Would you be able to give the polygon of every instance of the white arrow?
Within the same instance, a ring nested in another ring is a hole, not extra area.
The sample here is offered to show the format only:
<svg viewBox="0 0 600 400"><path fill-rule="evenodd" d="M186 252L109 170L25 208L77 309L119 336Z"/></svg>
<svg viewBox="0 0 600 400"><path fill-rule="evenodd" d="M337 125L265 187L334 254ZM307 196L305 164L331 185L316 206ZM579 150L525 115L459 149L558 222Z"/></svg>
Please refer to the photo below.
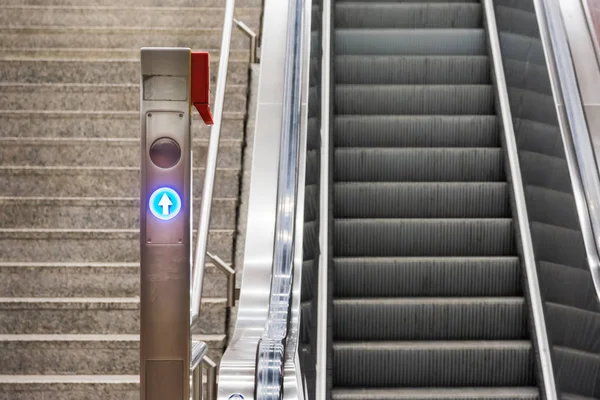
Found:
<svg viewBox="0 0 600 400"><path fill-rule="evenodd" d="M163 210L162 209L162 214L166 216L169 215L169 207L173 205L173 204L170 199L166 193L164 193L158 204Z"/></svg>

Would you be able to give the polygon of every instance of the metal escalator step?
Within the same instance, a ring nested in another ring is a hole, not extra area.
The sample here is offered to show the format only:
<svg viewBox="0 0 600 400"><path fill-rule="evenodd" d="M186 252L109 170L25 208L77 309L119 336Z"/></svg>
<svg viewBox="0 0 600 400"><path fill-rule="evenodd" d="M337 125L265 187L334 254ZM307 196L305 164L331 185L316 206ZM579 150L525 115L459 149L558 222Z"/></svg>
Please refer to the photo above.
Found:
<svg viewBox="0 0 600 400"><path fill-rule="evenodd" d="M414 3L418 1L414 0L336 0L336 4L359 3L366 3L370 4L377 3L384 3L388 2L399 3ZM479 3L480 0L427 0L428 3Z"/></svg>
<svg viewBox="0 0 600 400"><path fill-rule="evenodd" d="M588 270L588 266L583 238L580 231L537 222L531 222L531 230L534 248L538 262L543 261L570 266L584 270Z"/></svg>
<svg viewBox="0 0 600 400"><path fill-rule="evenodd" d="M414 257L425 256L505 256L514 254L513 240L513 226L511 219L335 219L334 224L334 255L345 257L355 257L366 256L379 257L410 256Z"/></svg>
<svg viewBox="0 0 600 400"><path fill-rule="evenodd" d="M422 115L426 114L447 115L493 115L494 94L492 85L366 85L349 84L345 85L335 85L335 114L384 115Z"/></svg>
<svg viewBox="0 0 600 400"><path fill-rule="evenodd" d="M436 298L353 298L333 300L333 341L404 340L515 340L526 338L527 329L524 300L522 297L464 297L450 298L446 297Z"/></svg>
<svg viewBox="0 0 600 400"><path fill-rule="evenodd" d="M497 117L493 115L483 116L395 116L337 115L334 121L334 138L336 147L500 147L499 128Z"/></svg>
<svg viewBox="0 0 600 400"><path fill-rule="evenodd" d="M495 3L498 7L499 6L509 7L525 11L534 12L535 12L534 2L532 1L514 0L496 0Z"/></svg>
<svg viewBox="0 0 600 400"><path fill-rule="evenodd" d="M495 386L534 386L534 372L533 353L531 343L527 341L467 341L391 342L333 342L333 385L347 387L399 387L453 387L472 386L476 387Z"/></svg>
<svg viewBox="0 0 600 400"><path fill-rule="evenodd" d="M348 388L333 388L332 395L333 400L540 400L539 391L534 387L496 387L468 388L463 388L366 388L362 389ZM591 399L571 399L574 400L593 400Z"/></svg>
<svg viewBox="0 0 600 400"><path fill-rule="evenodd" d="M562 394L561 392L561 399L564 400L599 400L595 397L591 397L576 395L571 393L567 393L563 392Z"/></svg>
<svg viewBox="0 0 600 400"><path fill-rule="evenodd" d="M498 27L503 31L508 31L522 35L536 38L540 37L537 18L535 12L536 11L528 11L512 7L497 5L495 8L495 13Z"/></svg>
<svg viewBox="0 0 600 400"><path fill-rule="evenodd" d="M334 292L336 297L420 296L522 296L520 264L517 257L451 257L391 258L376 257L370 258L337 258L333 258L333 270Z"/></svg>
<svg viewBox="0 0 600 400"><path fill-rule="evenodd" d="M559 123L557 115L553 96L528 90L512 87L507 87L510 103L512 115L516 117L559 127Z"/></svg>
<svg viewBox="0 0 600 400"><path fill-rule="evenodd" d="M527 186L531 185L565 193L572 193L571 180L568 165L565 159L527 151L519 151L519 157L522 174L525 178L523 183Z"/></svg>
<svg viewBox="0 0 600 400"><path fill-rule="evenodd" d="M571 193L566 193L554 190L531 185L525 186L525 198L528 204L533 205L527 208L530 220L573 230L580 230L579 219L576 208L574 195Z"/></svg>
<svg viewBox="0 0 600 400"><path fill-rule="evenodd" d="M344 2L335 4L335 26L339 28L479 28L482 23L482 16L481 5L476 3L452 3L448 4L440 3L363 3L359 2L355 3Z"/></svg>
<svg viewBox="0 0 600 400"><path fill-rule="evenodd" d="M527 151L541 154L553 157L561 158L565 158L564 148L560 128L556 125L550 125L521 118L514 120L514 129L519 151Z"/></svg>
<svg viewBox="0 0 600 400"><path fill-rule="evenodd" d="M595 312L600 312L600 308L596 291L590 271L576 268L564 265L541 261L538 263L540 287L542 290L542 297L547 302L551 302L574 307ZM560 289L566 287L577 288L577 291L565 291Z"/></svg>
<svg viewBox="0 0 600 400"><path fill-rule="evenodd" d="M490 69L488 56L395 56L391 55L377 56L347 55L340 55L335 57L334 63L336 83L341 84L349 83L376 84L488 84L490 80Z"/></svg>
<svg viewBox="0 0 600 400"><path fill-rule="evenodd" d="M548 332L551 332L552 342L554 346L563 346L590 352L596 354L600 353L600 338L592 332L597 332L600 325L600 313L590 311L555 303L545 302L545 315Z"/></svg>
<svg viewBox="0 0 600 400"><path fill-rule="evenodd" d="M507 87L511 87L530 90L537 93L548 95L552 95L552 87L550 83L548 70L545 65L540 65L520 60L507 59L503 61Z"/></svg>
<svg viewBox="0 0 600 400"><path fill-rule="evenodd" d="M379 55L481 55L486 54L486 43L483 29L336 29L332 38L336 54Z"/></svg>
<svg viewBox="0 0 600 400"><path fill-rule="evenodd" d="M341 148L334 151L334 181L386 182L409 181L426 182L443 182L458 181L462 182L483 181L503 181L505 178L502 151L498 148L376 148Z"/></svg>
<svg viewBox="0 0 600 400"><path fill-rule="evenodd" d="M559 368L555 368L555 378L557 387L566 392L581 396L590 397L598 397L598 386L600 366L600 355L593 353L560 346L553 346L553 359L554 365L562 366Z"/></svg>
<svg viewBox="0 0 600 400"><path fill-rule="evenodd" d="M510 209L507 186L506 182L427 182L405 183L346 182L334 184L334 217L339 218L486 218L510 217Z"/></svg>

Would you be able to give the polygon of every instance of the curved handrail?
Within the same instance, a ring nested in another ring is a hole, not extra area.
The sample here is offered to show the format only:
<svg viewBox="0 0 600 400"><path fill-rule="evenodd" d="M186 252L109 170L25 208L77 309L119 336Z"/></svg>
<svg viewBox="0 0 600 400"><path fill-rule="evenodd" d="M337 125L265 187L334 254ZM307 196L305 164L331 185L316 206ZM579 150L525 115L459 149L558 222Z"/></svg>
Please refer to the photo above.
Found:
<svg viewBox="0 0 600 400"><path fill-rule="evenodd" d="M230 47L233 25L233 20L235 5L235 0L226 0L224 16L224 21L215 99L213 110L213 118L214 124L211 130L204 180L197 234L193 269L191 308L191 326L197 322L200 311L205 259L206 255L212 202L216 171L223 113L223 109L227 77Z"/></svg>
<svg viewBox="0 0 600 400"><path fill-rule="evenodd" d="M561 126L561 132L569 131L570 135L564 134L565 154L572 181L574 196L589 267L598 299L600 300L600 181L590 136L583 109L566 33L558 5L553 1L534 0L537 9L543 18L538 18L541 37L550 56L548 58L549 76L554 92L562 97L566 119L558 106L558 115Z"/></svg>
<svg viewBox="0 0 600 400"><path fill-rule="evenodd" d="M286 341L288 330L294 269L294 252L296 201L298 186L298 169L301 113L302 41L303 7L304 0L295 0L289 9L288 22L287 53L285 68L283 110L277 198L274 253L271 280L269 307L266 324L258 345L255 381L255 400L279 400L283 391L283 375Z"/></svg>

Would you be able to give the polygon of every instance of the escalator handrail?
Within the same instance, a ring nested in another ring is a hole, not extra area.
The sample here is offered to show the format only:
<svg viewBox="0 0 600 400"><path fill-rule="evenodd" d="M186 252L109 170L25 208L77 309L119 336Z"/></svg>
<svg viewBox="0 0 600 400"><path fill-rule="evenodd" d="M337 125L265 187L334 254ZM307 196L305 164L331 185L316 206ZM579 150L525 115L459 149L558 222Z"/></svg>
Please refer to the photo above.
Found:
<svg viewBox="0 0 600 400"><path fill-rule="evenodd" d="M543 392L543 398L550 400L557 400L556 386L550 353L550 347L547 332L543 305L538 277L532 237L525 198L525 193L511 111L496 19L493 0L483 0L494 78L498 99L498 104L506 154L510 171L510 181L512 185L512 196L514 200L514 209L520 240L522 255L522 263L525 271L530 310L535 328L533 338L537 352L542 381L540 387Z"/></svg>
<svg viewBox="0 0 600 400"><path fill-rule="evenodd" d="M548 1L534 0L541 38L547 60L550 81L554 95L562 100L564 111L557 105L557 112L565 149L565 157L572 183L574 196L590 272L596 292L596 298L600 300L600 179L581 99L566 32L559 7L554 0Z"/></svg>
<svg viewBox="0 0 600 400"><path fill-rule="evenodd" d="M288 21L288 31L284 82L283 113L280 148L274 247L269 303L266 325L259 341L256 360L255 393L255 400L280 399L283 391L283 375L291 305L294 270L294 258L296 226L296 201L298 193L298 174L300 155L301 91L302 73L302 45L304 0L295 0L290 2Z"/></svg>
<svg viewBox="0 0 600 400"><path fill-rule="evenodd" d="M318 261L317 312L316 327L317 331L316 340L316 360L315 399L327 399L328 324L328 317L329 297L328 292L329 280L328 276L329 250L328 246L329 238L329 176L330 162L329 158L330 138L330 118L331 108L330 104L331 86L331 54L332 0L322 0L322 49L321 72L321 112L320 117L321 121L320 174L320 193L319 206L320 210L319 233L319 239L320 255Z"/></svg>

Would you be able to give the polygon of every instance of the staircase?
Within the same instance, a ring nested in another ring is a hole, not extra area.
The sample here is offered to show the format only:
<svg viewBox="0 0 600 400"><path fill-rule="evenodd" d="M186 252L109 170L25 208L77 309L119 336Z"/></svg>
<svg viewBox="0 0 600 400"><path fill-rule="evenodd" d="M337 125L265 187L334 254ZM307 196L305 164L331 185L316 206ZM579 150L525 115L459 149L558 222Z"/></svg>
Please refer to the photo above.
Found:
<svg viewBox="0 0 600 400"><path fill-rule="evenodd" d="M339 1L335 2L334 106L333 235L332 398L337 400L448 399L479 399L510 400L539 398L521 279L521 267L517 253L498 119L495 114L494 95L482 19L482 7L478 1Z"/></svg>
<svg viewBox="0 0 600 400"><path fill-rule="evenodd" d="M138 400L139 326L139 48L143 46L184 46L211 51L212 85L216 80L224 5L222 0L134 0L124 3L119 0L0 0L0 197L0 400ZM245 118L249 52L247 39L237 29L233 34L222 136L208 249L230 263L233 255ZM209 344L211 357L218 361L225 345L226 278L210 263L206 270L201 328L195 336ZM209 133L196 115L193 128L195 210L198 210ZM260 0L237 0L236 17L257 29L260 15Z"/></svg>

